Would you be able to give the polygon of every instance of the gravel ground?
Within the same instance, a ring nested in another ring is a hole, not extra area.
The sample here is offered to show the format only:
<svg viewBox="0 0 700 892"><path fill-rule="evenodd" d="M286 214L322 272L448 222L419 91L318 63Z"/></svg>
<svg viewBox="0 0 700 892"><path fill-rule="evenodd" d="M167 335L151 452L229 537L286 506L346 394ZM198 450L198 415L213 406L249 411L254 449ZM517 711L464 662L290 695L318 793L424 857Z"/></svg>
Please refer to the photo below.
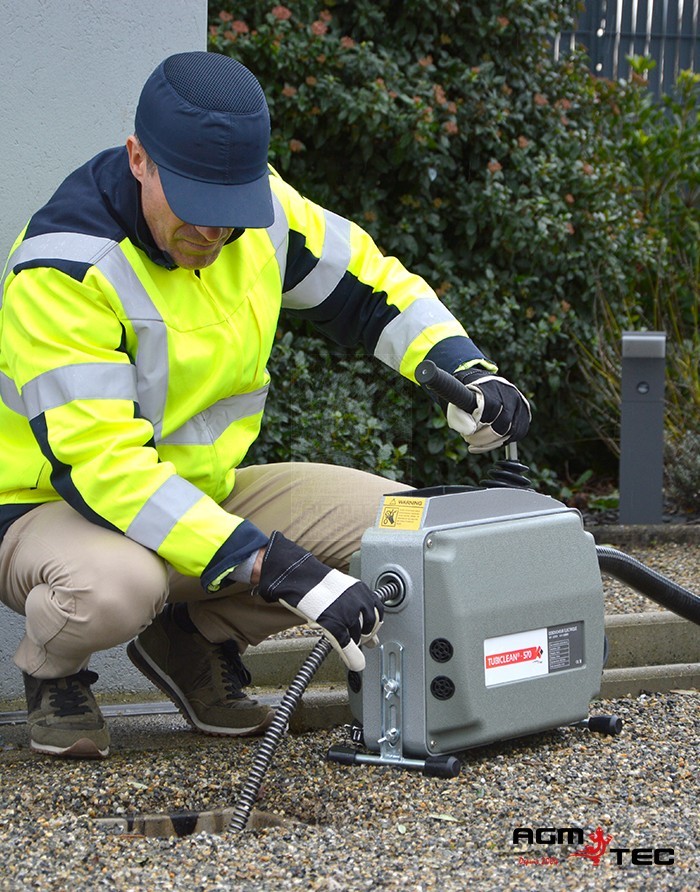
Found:
<svg viewBox="0 0 700 892"><path fill-rule="evenodd" d="M58 761L34 756L27 750L25 726L0 726L0 888L3 892L123 890L281 890L451 892L470 890L694 890L700 888L700 821L698 817L698 757L700 753L700 691L681 691L592 703L592 714L619 714L626 724L620 737L607 737L568 727L467 752L459 778L443 780L376 766L348 768L324 762L327 747L344 741L341 728L291 736L282 743L267 775L258 808L285 818L285 825L261 830L160 840L97 830L93 819L108 815L208 809L234 804L254 758L257 742L204 738L191 733L178 715L111 720L112 754L105 762ZM610 848L673 849L673 865L631 864L629 853L605 852L598 865L583 857L570 857L582 844L512 844L516 827L582 828L586 838L599 827L611 838ZM622 549L695 591L700 591L700 545L676 544L633 546L598 540ZM620 585L606 580L607 612L633 612L659 608Z"/></svg>
<svg viewBox="0 0 700 892"><path fill-rule="evenodd" d="M323 761L326 748L343 736L338 730L293 736L283 743L267 776L260 807L285 817L286 826L234 834L189 836L178 840L145 838L96 831L91 818L122 812L152 813L170 808L205 809L234 802L255 750L255 743L196 738L176 717L131 719L113 724L114 755L100 763L41 760L13 747L14 729L2 729L6 749L0 755L4 789L0 821L1 890L243 890L404 890L408 892L519 889L697 890L700 872L697 778L700 731L698 691L594 703L594 712L616 712L626 721L622 735L611 739L568 727L470 752L457 779L439 780L379 767L346 768ZM601 826L615 848L673 848L673 866L618 866L609 850L598 865L567 854L581 845L512 845L515 827L581 827L587 835Z"/></svg>

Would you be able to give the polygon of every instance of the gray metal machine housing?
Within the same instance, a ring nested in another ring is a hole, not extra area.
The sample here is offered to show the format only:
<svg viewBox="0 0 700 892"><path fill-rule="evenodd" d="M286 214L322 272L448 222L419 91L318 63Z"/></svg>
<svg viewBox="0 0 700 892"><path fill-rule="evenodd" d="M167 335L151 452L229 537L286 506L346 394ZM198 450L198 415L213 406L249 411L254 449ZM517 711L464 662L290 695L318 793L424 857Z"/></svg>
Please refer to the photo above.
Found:
<svg viewBox="0 0 700 892"><path fill-rule="evenodd" d="M402 594L386 606L380 646L366 650L366 670L348 675L350 709L362 727L365 748L382 754L376 761L391 763L445 754L585 720L591 699L599 693L604 659L604 610L602 582L593 537L584 530L580 513L551 498L531 490L503 488L439 487L384 497L374 528L367 529L350 571L374 589L389 581L399 581Z"/></svg>

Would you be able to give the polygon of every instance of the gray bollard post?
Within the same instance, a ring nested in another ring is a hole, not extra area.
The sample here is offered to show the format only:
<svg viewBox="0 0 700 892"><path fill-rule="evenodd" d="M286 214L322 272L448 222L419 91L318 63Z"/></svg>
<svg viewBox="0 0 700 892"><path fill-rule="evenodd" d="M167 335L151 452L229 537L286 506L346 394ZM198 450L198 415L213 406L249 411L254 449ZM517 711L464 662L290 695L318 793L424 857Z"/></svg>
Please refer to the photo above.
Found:
<svg viewBox="0 0 700 892"><path fill-rule="evenodd" d="M657 524L663 521L664 402L666 334L658 332L622 332L621 422L619 478L620 503L619 518L621 524Z"/></svg>

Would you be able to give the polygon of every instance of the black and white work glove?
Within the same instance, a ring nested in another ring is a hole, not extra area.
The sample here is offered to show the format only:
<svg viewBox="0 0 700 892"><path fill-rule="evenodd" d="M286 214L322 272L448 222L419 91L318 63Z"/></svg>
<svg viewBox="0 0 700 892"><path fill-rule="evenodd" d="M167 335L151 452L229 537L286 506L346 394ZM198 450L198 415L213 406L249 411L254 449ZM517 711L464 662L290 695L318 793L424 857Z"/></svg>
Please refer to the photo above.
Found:
<svg viewBox="0 0 700 892"><path fill-rule="evenodd" d="M331 643L350 670L361 671L365 668L365 658L360 648L362 644L371 643L377 634L383 618L383 606L381 601L365 584L351 576L329 567L279 532L274 531L264 553L257 592L269 603L278 602L302 618L321 627Z"/></svg>
<svg viewBox="0 0 700 892"><path fill-rule="evenodd" d="M531 419L531 410L527 400L514 385L505 379L482 368L473 368L455 372L454 376L476 395L477 408L470 414L450 403L446 415L449 427L458 432L469 445L469 453L483 453L511 442L520 441L527 433Z"/></svg>

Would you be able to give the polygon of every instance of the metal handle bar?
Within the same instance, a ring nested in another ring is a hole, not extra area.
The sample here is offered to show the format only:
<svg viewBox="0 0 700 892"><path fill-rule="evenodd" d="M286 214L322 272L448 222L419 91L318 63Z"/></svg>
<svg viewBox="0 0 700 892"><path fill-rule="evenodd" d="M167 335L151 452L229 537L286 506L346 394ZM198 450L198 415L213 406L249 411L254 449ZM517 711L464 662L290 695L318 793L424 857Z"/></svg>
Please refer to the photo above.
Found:
<svg viewBox="0 0 700 892"><path fill-rule="evenodd" d="M477 406L476 396L452 375L439 368L430 360L424 360L416 367L416 380L441 398L468 413L473 412Z"/></svg>

